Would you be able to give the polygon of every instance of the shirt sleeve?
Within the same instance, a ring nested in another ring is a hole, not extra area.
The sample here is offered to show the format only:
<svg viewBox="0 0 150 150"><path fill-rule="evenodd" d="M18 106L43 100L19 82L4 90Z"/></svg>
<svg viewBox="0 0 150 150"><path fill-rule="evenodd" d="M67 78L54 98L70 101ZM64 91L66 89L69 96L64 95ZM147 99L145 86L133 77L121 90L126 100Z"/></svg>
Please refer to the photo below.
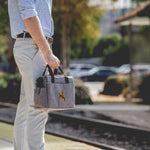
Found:
<svg viewBox="0 0 150 150"><path fill-rule="evenodd" d="M37 12L35 8L35 5L34 0L17 0L18 7L20 12L21 17L24 19L31 18L29 17L37 16Z"/></svg>

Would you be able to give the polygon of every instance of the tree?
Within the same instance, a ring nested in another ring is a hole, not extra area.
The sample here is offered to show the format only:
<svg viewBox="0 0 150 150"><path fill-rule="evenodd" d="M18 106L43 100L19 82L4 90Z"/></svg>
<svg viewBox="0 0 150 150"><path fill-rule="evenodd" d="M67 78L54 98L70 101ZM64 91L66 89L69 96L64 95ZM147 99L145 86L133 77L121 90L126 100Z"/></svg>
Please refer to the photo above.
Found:
<svg viewBox="0 0 150 150"><path fill-rule="evenodd" d="M97 36L98 34L99 26L99 22L102 12L98 7L92 7L88 6L88 0L72 0L74 1L68 0L57 0L53 1L53 15L55 26L55 36L56 36L58 40L60 35L61 39L61 46L58 46L59 48L62 47L63 65L64 69L65 68L69 66L70 50L70 46L73 42L88 38L93 38ZM0 16L2 20L0 22L0 26L2 30L0 30L0 34L4 34L9 33L8 36L8 42L12 43L7 45L11 45L9 49L9 58L12 58L12 51L13 42L10 36L9 27L8 15L7 8L7 0L0 0Z"/></svg>
<svg viewBox="0 0 150 150"><path fill-rule="evenodd" d="M0 55L1 55L6 52L7 47L6 42L6 36L5 36L7 32L8 26L8 15L7 8L8 10L7 5L7 1L1 0L0 1Z"/></svg>
<svg viewBox="0 0 150 150"><path fill-rule="evenodd" d="M129 50L128 43L127 39L125 39L123 40L120 36L113 34L109 35L106 35L101 38L97 46L95 47L93 55L96 57L102 57L104 58L103 65L108 66L119 66L126 63L129 63Z"/></svg>
<svg viewBox="0 0 150 150"><path fill-rule="evenodd" d="M7 42L7 47L5 47L5 51L3 48L2 52L3 50L3 53L7 51L8 53L9 70L9 73L15 73L16 69L16 65L14 60L13 51L14 39L11 38L10 31L9 23L8 10L8 1L6 0L0 0L0 30L1 28L0 33L0 35L4 37L1 38L4 38L7 34L7 39L6 44Z"/></svg>
<svg viewBox="0 0 150 150"><path fill-rule="evenodd" d="M8 10L7 12L8 8L8 4L7 6L8 3L7 0L0 0L0 34L6 34L8 29Z"/></svg>
<svg viewBox="0 0 150 150"><path fill-rule="evenodd" d="M55 33L59 33L61 36L62 42L62 48L63 68L69 68L70 52L70 47L73 42L82 40L83 39L95 37L98 35L99 27L99 22L102 12L98 7L92 7L88 6L88 0L72 0L74 1L68 0L55 0L54 3L53 13L53 17L55 21Z"/></svg>
<svg viewBox="0 0 150 150"><path fill-rule="evenodd" d="M142 2L150 1L150 0L132 0L132 1L137 3L138 4Z"/></svg>
<svg viewBox="0 0 150 150"><path fill-rule="evenodd" d="M89 58L93 56L93 51L95 47L98 44L99 40L100 37L96 38L96 37L92 38L89 38L78 41L80 42L75 42L72 44L71 45L71 58L74 58L72 59L77 58L75 59L79 58L77 59L82 58Z"/></svg>
<svg viewBox="0 0 150 150"><path fill-rule="evenodd" d="M7 51L8 55L9 69L9 73L15 73L16 69L16 65L14 59L13 52L13 48L14 42L15 40L11 38L10 29L9 23L8 10L8 1L6 0L0 0L0 30L1 28L0 32L1 36L4 36L4 38L7 34L7 39L6 44L7 42L7 48L4 50Z"/></svg>

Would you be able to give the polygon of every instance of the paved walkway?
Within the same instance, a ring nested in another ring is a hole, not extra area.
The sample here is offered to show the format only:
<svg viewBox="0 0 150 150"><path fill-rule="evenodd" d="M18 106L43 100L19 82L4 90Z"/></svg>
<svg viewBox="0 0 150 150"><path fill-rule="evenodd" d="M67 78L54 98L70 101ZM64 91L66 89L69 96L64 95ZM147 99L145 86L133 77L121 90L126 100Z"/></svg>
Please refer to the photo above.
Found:
<svg viewBox="0 0 150 150"><path fill-rule="evenodd" d="M102 149L98 148L92 146L89 146L89 145L78 142L76 142L62 138L46 134L45 133L46 149L47 150L100 150ZM0 122L0 150L13 150L13 143L12 145L13 136L12 138L13 132L13 126L5 123Z"/></svg>
<svg viewBox="0 0 150 150"><path fill-rule="evenodd" d="M102 104L88 105L79 105L77 108L77 110L92 111L97 113L97 114L106 116L112 118L113 120L117 120L123 122L124 122L130 125L134 125L138 127L150 129L150 105L140 105L136 104L120 103L100 103Z"/></svg>

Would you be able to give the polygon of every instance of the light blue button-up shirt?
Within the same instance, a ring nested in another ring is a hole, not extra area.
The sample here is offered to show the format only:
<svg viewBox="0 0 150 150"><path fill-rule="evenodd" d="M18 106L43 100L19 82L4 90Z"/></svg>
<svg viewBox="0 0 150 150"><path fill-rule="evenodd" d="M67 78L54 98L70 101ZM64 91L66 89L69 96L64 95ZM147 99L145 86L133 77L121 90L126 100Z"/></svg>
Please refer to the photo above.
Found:
<svg viewBox="0 0 150 150"><path fill-rule="evenodd" d="M51 15L52 7L52 0L8 0L8 7L9 15L11 30L11 34L13 38L16 38L17 34L23 33L24 32L28 32L26 28L23 20L27 18L33 17L34 16L38 16L43 30L45 36L52 37L54 33L53 20Z"/></svg>

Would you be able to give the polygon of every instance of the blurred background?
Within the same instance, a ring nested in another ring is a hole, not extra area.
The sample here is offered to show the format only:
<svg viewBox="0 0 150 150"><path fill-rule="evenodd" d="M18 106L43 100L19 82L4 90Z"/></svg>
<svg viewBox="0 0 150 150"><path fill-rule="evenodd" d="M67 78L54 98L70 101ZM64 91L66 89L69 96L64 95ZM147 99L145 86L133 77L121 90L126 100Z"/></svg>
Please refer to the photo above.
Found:
<svg viewBox="0 0 150 150"><path fill-rule="evenodd" d="M77 141L90 144L100 148L116 150L122 148L133 150L150 150L150 86L150 0L53 0L53 15L55 31L54 37L53 50L54 54L60 59L62 67L66 74L73 76L75 84L76 109L72 110L56 112L50 112L49 119L46 125L46 132L57 136L54 143L52 141L53 137L47 138L53 145L53 150L60 149L58 137L63 137ZM0 146L3 138L8 141L12 141L12 127L1 123L5 122L13 124L20 93L20 84L21 78L13 56L13 47L15 40L11 38L7 4L7 0L0 0ZM74 147L72 142L69 146L73 146L68 150L81 149ZM97 150L93 149L90 146L90 150ZM56 146L57 141L59 144Z"/></svg>
<svg viewBox="0 0 150 150"><path fill-rule="evenodd" d="M53 16L55 24L55 31L53 47L53 51L61 60L63 68L67 74L74 76L76 85L76 89L82 87L85 95L81 96L77 89L76 96L76 100L77 104L87 104L86 100L81 100L79 97L89 97L91 103L108 100L106 95L119 96L114 98L124 101L133 101L150 104L150 93L149 95L150 82L150 21L144 21L149 19L149 1L143 0L73 0L75 1L65 0L62 1L56 0L53 3ZM10 33L9 21L7 7L7 0L0 0L0 101L6 102L17 103L19 99L20 79L21 78L14 60L13 53L13 47L15 40L11 38ZM138 15L138 13L142 13L142 15ZM135 12L131 10L136 9ZM145 20L141 20L141 18ZM90 90L90 92L86 91Z"/></svg>

